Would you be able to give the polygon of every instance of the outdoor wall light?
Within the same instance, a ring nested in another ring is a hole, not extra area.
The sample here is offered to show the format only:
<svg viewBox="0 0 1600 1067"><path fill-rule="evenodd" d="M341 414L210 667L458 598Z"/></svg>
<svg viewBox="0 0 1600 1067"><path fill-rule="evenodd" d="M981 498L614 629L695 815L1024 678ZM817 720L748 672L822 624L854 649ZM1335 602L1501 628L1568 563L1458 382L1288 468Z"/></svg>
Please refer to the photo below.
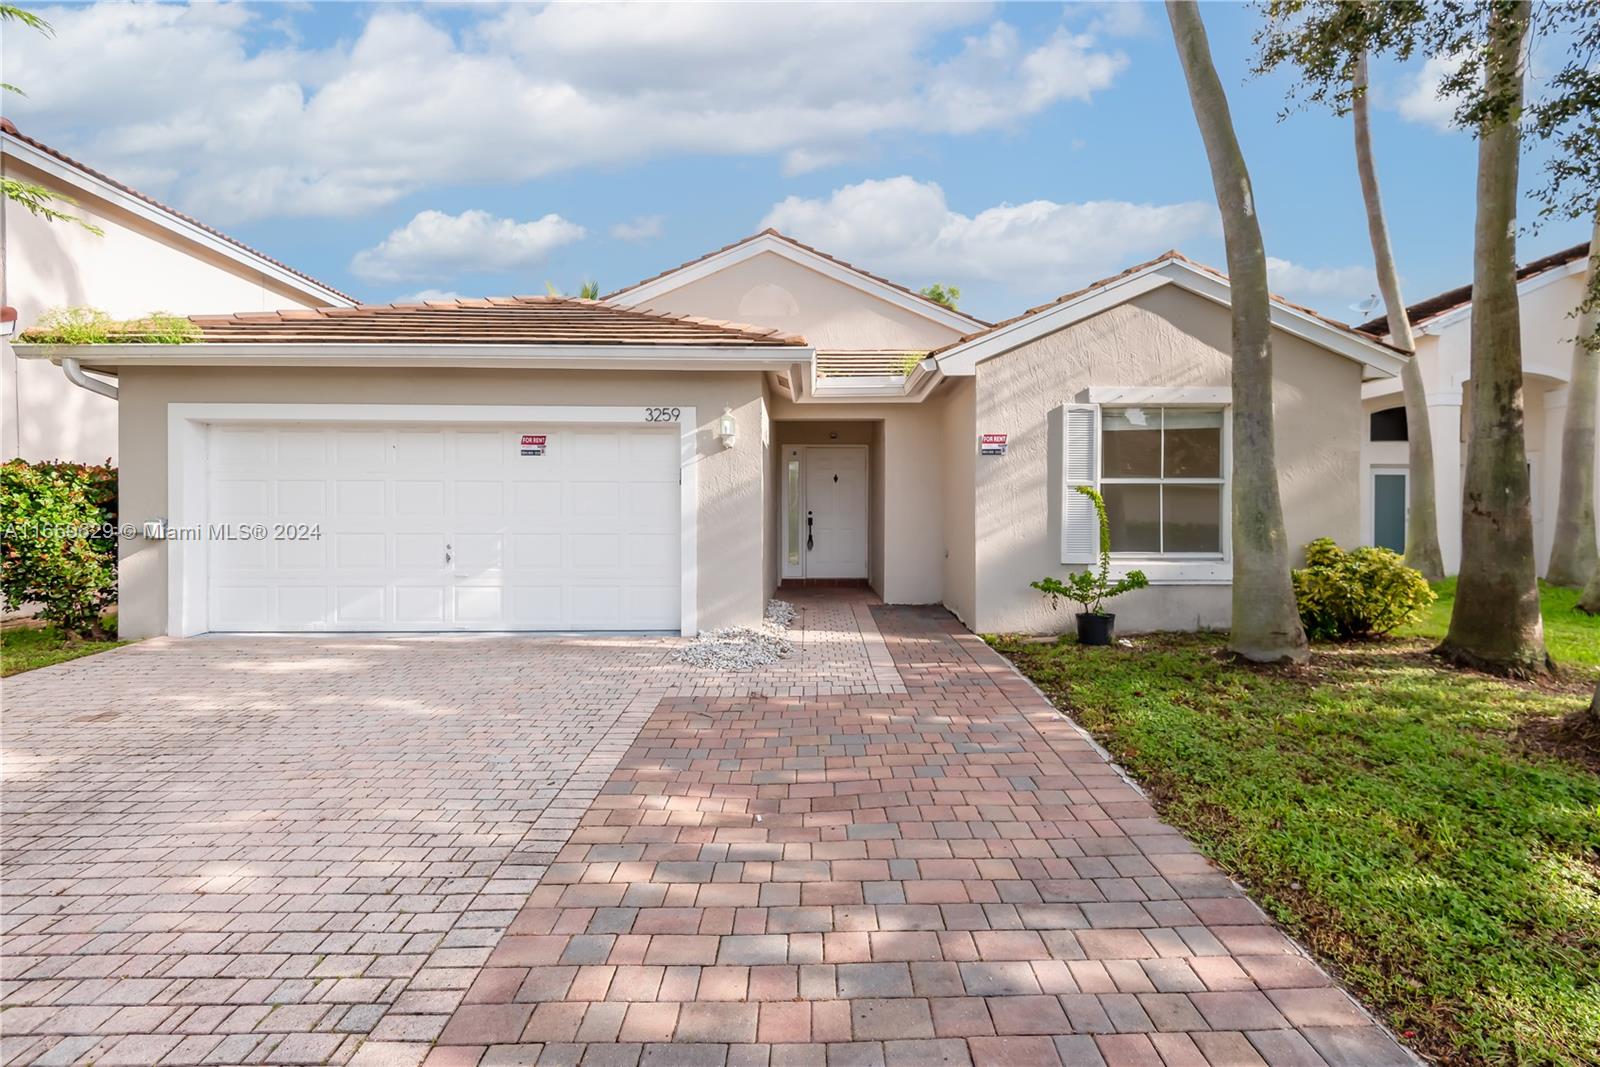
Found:
<svg viewBox="0 0 1600 1067"><path fill-rule="evenodd" d="M737 430L736 421L729 407L725 409L718 421L716 435L718 442L725 448L733 449L737 439Z"/></svg>

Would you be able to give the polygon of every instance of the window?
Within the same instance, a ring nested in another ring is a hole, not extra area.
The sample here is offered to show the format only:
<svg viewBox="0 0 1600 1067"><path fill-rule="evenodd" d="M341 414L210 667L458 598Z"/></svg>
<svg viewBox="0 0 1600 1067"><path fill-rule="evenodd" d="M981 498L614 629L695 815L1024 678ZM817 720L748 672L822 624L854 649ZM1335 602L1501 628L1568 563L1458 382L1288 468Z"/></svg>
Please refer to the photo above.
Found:
<svg viewBox="0 0 1600 1067"><path fill-rule="evenodd" d="M1396 407L1373 412L1370 416L1370 440L1374 442L1408 441L1408 426L1405 406L1401 405Z"/></svg>
<svg viewBox="0 0 1600 1067"><path fill-rule="evenodd" d="M1223 411L1212 408L1141 406L1102 409L1101 416L1101 457L1100 488L1106 504L1113 554L1221 557L1226 498L1223 456Z"/></svg>

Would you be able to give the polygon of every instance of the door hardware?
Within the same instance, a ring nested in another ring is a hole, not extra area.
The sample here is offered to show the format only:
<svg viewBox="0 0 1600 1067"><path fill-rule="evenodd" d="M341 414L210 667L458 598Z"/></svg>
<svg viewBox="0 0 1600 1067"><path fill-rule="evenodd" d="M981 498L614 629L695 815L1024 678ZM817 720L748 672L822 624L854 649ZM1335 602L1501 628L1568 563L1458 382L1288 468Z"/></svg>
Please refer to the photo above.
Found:
<svg viewBox="0 0 1600 1067"><path fill-rule="evenodd" d="M814 522L814 512L808 510L806 519L807 527L807 541L806 546L808 551L814 548L813 526Z"/></svg>

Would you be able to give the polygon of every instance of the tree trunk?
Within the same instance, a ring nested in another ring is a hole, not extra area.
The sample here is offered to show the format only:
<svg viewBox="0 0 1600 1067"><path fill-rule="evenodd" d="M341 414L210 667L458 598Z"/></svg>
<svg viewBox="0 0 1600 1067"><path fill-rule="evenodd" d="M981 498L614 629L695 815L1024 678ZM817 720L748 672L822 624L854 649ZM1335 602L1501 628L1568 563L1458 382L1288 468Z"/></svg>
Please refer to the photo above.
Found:
<svg viewBox="0 0 1600 1067"><path fill-rule="evenodd" d="M1435 492L1434 463L1430 423L1421 371L1414 356L1406 360L1401 372L1408 435L1408 513L1406 517L1405 562L1433 582L1446 576L1439 542ZM1396 263L1391 249L1372 150L1367 93L1367 58L1364 52L1358 57L1354 79L1353 109L1355 153L1379 288L1385 304L1391 342L1408 353L1415 353L1415 344L1409 316L1401 294Z"/></svg>
<svg viewBox="0 0 1600 1067"><path fill-rule="evenodd" d="M1575 605L1576 609L1586 614L1593 615L1600 614L1600 565L1597 565Z"/></svg>
<svg viewBox="0 0 1600 1067"><path fill-rule="evenodd" d="M1549 583L1566 586L1579 586L1593 572L1600 557L1597 553L1595 503L1595 465L1597 394L1600 389L1600 308L1594 296L1598 271L1594 259L1600 255L1600 210L1597 215L1590 243L1590 279L1574 342L1561 450L1559 494L1553 530L1552 552L1546 574Z"/></svg>
<svg viewBox="0 0 1600 1067"><path fill-rule="evenodd" d="M1486 67L1486 92L1513 104L1504 120L1489 120L1480 128L1470 353L1470 427L1462 508L1462 561L1449 630L1437 652L1454 663L1518 677L1542 673L1550 666L1543 639L1534 551L1529 477L1526 458L1515 238L1524 41L1530 13L1529 1L1519 3L1492 6Z"/></svg>
<svg viewBox="0 0 1600 1067"><path fill-rule="evenodd" d="M1227 100L1213 63L1202 18L1192 0L1168 0L1167 10L1200 132L1204 141L1223 224L1231 289L1232 339L1232 621L1229 649L1254 662L1304 662L1310 655L1294 597L1275 459L1272 356L1266 259L1247 170L1232 122Z"/></svg>

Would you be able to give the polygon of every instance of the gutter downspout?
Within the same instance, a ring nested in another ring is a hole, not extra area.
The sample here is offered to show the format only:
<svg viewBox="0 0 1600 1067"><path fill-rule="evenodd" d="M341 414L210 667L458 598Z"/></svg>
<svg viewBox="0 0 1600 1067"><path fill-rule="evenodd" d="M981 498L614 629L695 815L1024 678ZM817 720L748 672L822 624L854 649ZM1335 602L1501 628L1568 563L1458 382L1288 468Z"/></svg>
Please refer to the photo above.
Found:
<svg viewBox="0 0 1600 1067"><path fill-rule="evenodd" d="M119 394L118 386L98 378L92 377L84 372L77 357L61 357L60 365L67 379L74 385L115 401Z"/></svg>

